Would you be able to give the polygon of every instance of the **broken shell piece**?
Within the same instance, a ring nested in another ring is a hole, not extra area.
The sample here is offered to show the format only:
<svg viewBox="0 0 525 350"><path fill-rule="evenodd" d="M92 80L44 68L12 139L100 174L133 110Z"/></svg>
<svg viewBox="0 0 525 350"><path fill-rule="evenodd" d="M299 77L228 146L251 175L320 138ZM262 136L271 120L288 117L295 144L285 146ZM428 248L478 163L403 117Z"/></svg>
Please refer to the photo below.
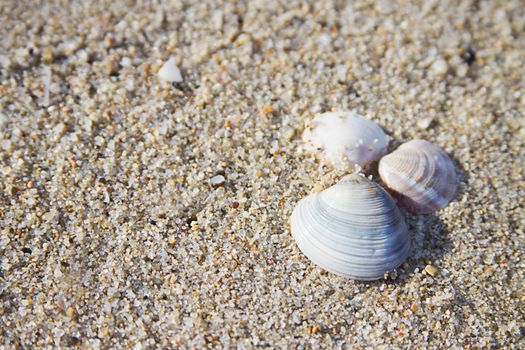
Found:
<svg viewBox="0 0 525 350"><path fill-rule="evenodd" d="M183 80L181 73L178 67L176 66L174 57L170 57L164 64L158 72L158 74L159 78L168 82L182 82Z"/></svg>
<svg viewBox="0 0 525 350"><path fill-rule="evenodd" d="M382 180L387 187L393 191L403 205L409 210L416 213L431 213L444 207L455 197L457 190L456 177L454 164L447 154L438 146L425 140L413 140L402 145L395 151L381 159L379 163L379 173Z"/></svg>
<svg viewBox="0 0 525 350"><path fill-rule="evenodd" d="M303 135L303 139L306 144L306 149L314 154L323 161L328 162L336 168L343 170L353 170L362 168L377 160L386 153L389 140L389 138L377 124L370 120L354 112L329 112L316 116L313 120L307 127Z"/></svg>
<svg viewBox="0 0 525 350"><path fill-rule="evenodd" d="M410 248L408 230L403 217L394 200L387 192L378 185L357 173L346 176L335 185L321 192L306 197L298 203L291 216L291 230L299 248L308 258L321 267L335 274L359 280L373 280L381 278L388 272L400 266L408 256Z"/></svg>

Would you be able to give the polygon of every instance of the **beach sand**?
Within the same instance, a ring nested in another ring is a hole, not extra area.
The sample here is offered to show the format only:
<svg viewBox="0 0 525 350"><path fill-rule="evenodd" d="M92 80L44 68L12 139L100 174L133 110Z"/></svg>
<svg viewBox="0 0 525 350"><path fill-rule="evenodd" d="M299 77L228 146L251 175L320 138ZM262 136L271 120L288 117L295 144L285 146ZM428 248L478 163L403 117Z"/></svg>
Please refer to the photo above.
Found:
<svg viewBox="0 0 525 350"><path fill-rule="evenodd" d="M314 1L308 5L293 1L208 2L59 2L53 5L36 2L0 0L0 349L75 348L79 349L272 348L431 348L525 348L524 238L525 88L525 13L522 1L372 1L342 2ZM304 151L301 136L305 123L321 112L354 110L377 122L393 139L389 148L419 137L440 145L455 161L460 190L455 200L442 210L429 216L405 213L413 246L407 262L383 280L366 284L335 276L315 266L297 249L287 222L295 204L304 196L333 184L346 173L323 165ZM185 81L173 85L158 78L157 71L172 55Z"/></svg>

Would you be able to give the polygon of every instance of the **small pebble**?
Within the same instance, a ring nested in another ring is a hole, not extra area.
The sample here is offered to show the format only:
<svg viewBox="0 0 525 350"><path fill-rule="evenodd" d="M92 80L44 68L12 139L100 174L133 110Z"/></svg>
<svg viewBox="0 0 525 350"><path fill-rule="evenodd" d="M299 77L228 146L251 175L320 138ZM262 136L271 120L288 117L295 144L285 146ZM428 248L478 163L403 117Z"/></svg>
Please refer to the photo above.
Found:
<svg viewBox="0 0 525 350"><path fill-rule="evenodd" d="M419 128L423 130L428 129L432 123L433 121L433 119L431 118L420 118L422 119L418 119L417 123L416 123L418 127Z"/></svg>
<svg viewBox="0 0 525 350"><path fill-rule="evenodd" d="M460 64L456 69L456 75L461 78L467 77L466 76L468 72L468 65L464 64Z"/></svg>
<svg viewBox="0 0 525 350"><path fill-rule="evenodd" d="M320 328L321 327L317 324L315 324L312 328L312 332L313 334L317 334L319 332Z"/></svg>
<svg viewBox="0 0 525 350"><path fill-rule="evenodd" d="M437 274L438 270L437 268L432 265L429 264L428 266L427 264L424 270L427 274L431 276L435 276Z"/></svg>
<svg viewBox="0 0 525 350"><path fill-rule="evenodd" d="M42 59L44 63L48 64L53 63L54 59L53 49L51 47L47 47L43 49L42 55Z"/></svg>
<svg viewBox="0 0 525 350"><path fill-rule="evenodd" d="M292 140L295 134L295 130L291 128L287 128L284 134L285 139L288 141Z"/></svg>
<svg viewBox="0 0 525 350"><path fill-rule="evenodd" d="M273 108L269 105L266 105L261 111L261 115L264 116L265 116L273 112Z"/></svg>
<svg viewBox="0 0 525 350"><path fill-rule="evenodd" d="M71 318L75 318L77 315L77 311L72 307L68 307L66 311L66 315Z"/></svg>
<svg viewBox="0 0 525 350"><path fill-rule="evenodd" d="M446 61L443 59L438 59L433 63L431 67L432 73L436 76L443 76L447 73L448 69L448 65Z"/></svg>
<svg viewBox="0 0 525 350"><path fill-rule="evenodd" d="M225 181L225 177L222 175L216 175L210 179L210 182L212 186L221 186Z"/></svg>
<svg viewBox="0 0 525 350"><path fill-rule="evenodd" d="M418 304L413 303L411 306L411 307L412 312L416 312L420 309L419 308Z"/></svg>
<svg viewBox="0 0 525 350"><path fill-rule="evenodd" d="M132 65L132 62L130 58L128 57L122 57L121 62L120 60L120 65L123 67L128 67Z"/></svg>

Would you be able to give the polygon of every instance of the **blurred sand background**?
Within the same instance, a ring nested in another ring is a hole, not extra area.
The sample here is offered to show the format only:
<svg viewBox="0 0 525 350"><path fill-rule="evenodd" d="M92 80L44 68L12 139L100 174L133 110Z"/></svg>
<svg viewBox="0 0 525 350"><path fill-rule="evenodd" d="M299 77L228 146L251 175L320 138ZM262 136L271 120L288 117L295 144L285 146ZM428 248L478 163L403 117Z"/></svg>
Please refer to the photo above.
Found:
<svg viewBox="0 0 525 350"><path fill-rule="evenodd" d="M524 348L524 210L525 13L523 1L313 1L308 4L294 1L205 2L201 1L58 2L1 0L0 9L0 349L74 348L168 349L181 348L428 348ZM296 202L311 191L331 185L344 174L322 166L302 150L301 133L306 121L323 111L355 109L378 123L394 138L391 147L418 137L437 143L455 159L461 192L448 207L433 215L406 214L414 247L408 261L386 279L371 283L355 282L326 273L301 255L289 231L288 219ZM174 56L185 82L173 85L159 80L156 73L169 56Z"/></svg>

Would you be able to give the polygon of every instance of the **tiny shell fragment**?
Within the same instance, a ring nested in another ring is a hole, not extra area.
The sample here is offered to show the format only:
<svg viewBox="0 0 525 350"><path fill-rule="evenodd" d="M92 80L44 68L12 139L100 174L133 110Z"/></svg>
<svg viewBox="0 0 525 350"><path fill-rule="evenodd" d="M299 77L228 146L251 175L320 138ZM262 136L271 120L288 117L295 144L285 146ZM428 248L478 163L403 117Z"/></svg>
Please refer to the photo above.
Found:
<svg viewBox="0 0 525 350"><path fill-rule="evenodd" d="M176 66L174 57L170 57L164 64L161 68L158 73L159 78L165 81L170 82L182 82L183 80L181 73L178 67Z"/></svg>

